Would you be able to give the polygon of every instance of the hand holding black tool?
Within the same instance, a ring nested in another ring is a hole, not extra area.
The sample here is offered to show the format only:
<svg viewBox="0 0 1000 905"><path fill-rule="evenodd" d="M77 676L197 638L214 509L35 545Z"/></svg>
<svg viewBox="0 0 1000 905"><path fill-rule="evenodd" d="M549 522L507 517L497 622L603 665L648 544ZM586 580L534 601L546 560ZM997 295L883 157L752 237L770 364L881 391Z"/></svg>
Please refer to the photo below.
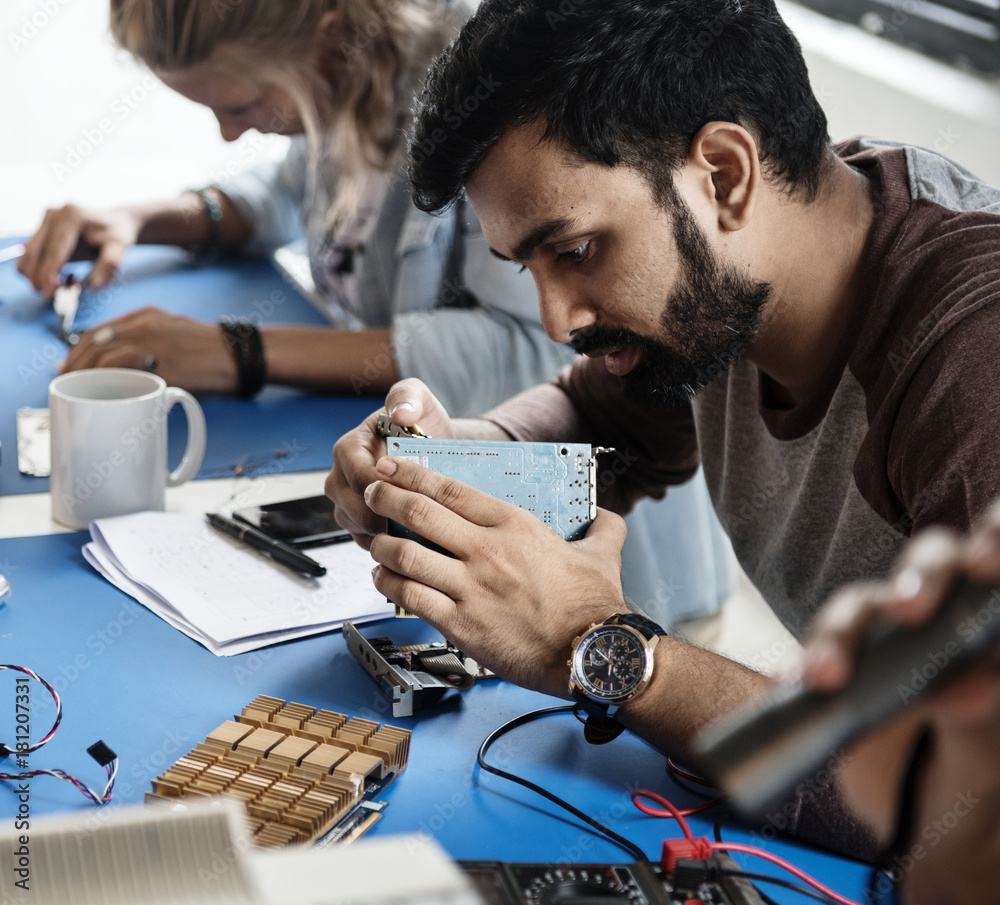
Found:
<svg viewBox="0 0 1000 905"><path fill-rule="evenodd" d="M958 580L939 610L925 623L912 626L881 624L858 647L853 673L843 689L829 694L810 689L800 680L778 686L769 697L704 731L696 743L701 767L728 793L745 814L759 815L788 796L798 782L826 764L844 744L892 716L914 699L949 682L1000 639L1000 588L966 579Z"/></svg>
<svg viewBox="0 0 1000 905"><path fill-rule="evenodd" d="M298 572L314 577L320 577L326 574L326 568L322 565L298 550L259 531L251 526L239 523L216 513L207 513L206 518L214 528L266 554L278 562Z"/></svg>

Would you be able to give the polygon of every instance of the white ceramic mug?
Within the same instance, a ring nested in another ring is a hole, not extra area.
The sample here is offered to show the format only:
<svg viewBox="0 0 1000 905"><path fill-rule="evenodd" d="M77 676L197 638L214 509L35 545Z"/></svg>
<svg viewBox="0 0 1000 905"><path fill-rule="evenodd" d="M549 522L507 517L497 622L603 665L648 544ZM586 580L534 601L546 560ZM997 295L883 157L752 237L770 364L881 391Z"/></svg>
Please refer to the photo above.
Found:
<svg viewBox="0 0 1000 905"><path fill-rule="evenodd" d="M68 372L55 378L49 385L51 448L51 472L50 485L53 520L75 529L86 529L92 519L149 510L165 509L165 488L180 485L194 476L204 457L206 434L204 415L198 402L185 390L167 386L164 380L155 374L129 369L101 368ZM167 413L178 402L184 407L188 423L188 442L182 461L174 471L167 472Z"/></svg>

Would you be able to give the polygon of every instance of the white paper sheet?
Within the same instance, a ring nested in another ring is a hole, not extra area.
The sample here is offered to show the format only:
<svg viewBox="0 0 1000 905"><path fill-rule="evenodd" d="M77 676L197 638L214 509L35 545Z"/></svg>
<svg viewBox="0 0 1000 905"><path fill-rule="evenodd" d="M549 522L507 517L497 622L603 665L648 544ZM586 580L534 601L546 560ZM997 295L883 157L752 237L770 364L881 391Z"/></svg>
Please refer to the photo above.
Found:
<svg viewBox="0 0 1000 905"><path fill-rule="evenodd" d="M325 577L308 579L210 527L203 516L153 512L97 520L91 524L92 541L83 548L85 558L101 575L178 629L219 655L233 655L282 641L339 628L345 620L360 622L393 614L393 609L372 585L370 572L374 563L369 554L351 542L310 549L307 554L328 568Z"/></svg>

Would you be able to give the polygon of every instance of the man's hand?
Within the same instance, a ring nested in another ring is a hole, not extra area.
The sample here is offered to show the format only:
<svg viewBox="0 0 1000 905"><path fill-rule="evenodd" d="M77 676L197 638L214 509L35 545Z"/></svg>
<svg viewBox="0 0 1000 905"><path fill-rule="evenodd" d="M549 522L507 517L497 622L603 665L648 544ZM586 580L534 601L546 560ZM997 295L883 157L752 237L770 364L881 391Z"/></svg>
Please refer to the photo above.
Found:
<svg viewBox="0 0 1000 905"><path fill-rule="evenodd" d="M563 540L531 513L402 458L385 457L378 460L375 470L378 480L369 486L364 497L373 513L397 521L455 555L450 557L408 540L381 534L371 542L371 554L380 564L374 572L376 587L387 597L430 623L470 656L507 679L525 687L565 697L568 690L567 661L574 636L613 613L627 611L620 580L620 551L626 535L623 520L601 509L585 538L572 542Z"/></svg>
<svg viewBox="0 0 1000 905"><path fill-rule="evenodd" d="M388 411L394 424L404 427L418 426L430 437L446 439L460 437L485 436L485 424L475 431L471 422L452 420L441 404L421 381L410 378L394 384L387 395L384 409L374 412L360 425L337 441L333 448L333 467L326 480L325 491L335 505L335 517L339 524L349 531L360 546L368 550L375 535L385 531L385 518L371 511L363 498L366 488L380 477L375 470L375 464L386 452L385 438L377 435L375 428L379 412ZM493 439L504 439L504 435L497 429Z"/></svg>
<svg viewBox="0 0 1000 905"><path fill-rule="evenodd" d="M235 392L238 380L236 364L228 344L218 324L201 322L152 307L145 307L110 321L81 335L77 344L71 348L62 367L62 372L94 367L122 367L154 371L170 385L181 387L193 392Z"/></svg>
<svg viewBox="0 0 1000 905"><path fill-rule="evenodd" d="M851 586L838 593L823 607L813 624L804 659L804 679L817 690L833 691L845 685L851 671L854 651L865 632L877 622L885 620L912 625L926 621L939 607L957 576L965 575L984 583L1000 583L1000 504L994 504L974 532L964 539L941 528L924 531L909 544L897 564L893 578L889 583ZM961 718L966 715L976 718L1000 707L1000 685L991 668L967 676L947 687L934 697L935 705L947 719ZM1000 612L992 616L1000 620Z"/></svg>
<svg viewBox="0 0 1000 905"><path fill-rule="evenodd" d="M854 744L838 777L847 803L873 830L882 843L888 843L895 829L901 781L917 737L928 727L932 732L932 750L917 791L917 808L906 849L892 866L898 872L905 900L916 905L952 901L992 903L996 901L996 866L1000 848L1000 650L932 695L917 699L895 719ZM938 609L955 579L962 574L984 583L1000 583L1000 505L994 505L971 535L962 538L943 530L927 530L909 544L890 583L850 587L839 593L820 611L805 651L804 679L816 689L834 691L848 681L858 641L875 622L886 620L912 625L926 620ZM982 618L1000 619L1000 613L986 606Z"/></svg>

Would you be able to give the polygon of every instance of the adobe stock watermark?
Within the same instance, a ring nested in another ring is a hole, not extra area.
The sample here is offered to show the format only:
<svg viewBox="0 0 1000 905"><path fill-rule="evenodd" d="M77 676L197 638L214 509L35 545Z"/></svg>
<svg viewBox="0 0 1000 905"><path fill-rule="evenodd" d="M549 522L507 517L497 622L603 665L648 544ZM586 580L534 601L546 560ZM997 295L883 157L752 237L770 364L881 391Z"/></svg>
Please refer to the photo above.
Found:
<svg viewBox="0 0 1000 905"><path fill-rule="evenodd" d="M640 457L631 453L628 449L616 449L603 455L601 461L605 463L599 470L595 481L597 493L600 494L608 490L617 483L618 479L624 476L632 466L640 462Z"/></svg>
<svg viewBox="0 0 1000 905"><path fill-rule="evenodd" d="M283 132L292 120L292 114L280 112L275 114L267 124L265 131L250 130L244 133L235 143L235 153L226 163L209 173L209 183L223 190L230 181L255 162L264 151L277 140L283 138Z"/></svg>
<svg viewBox="0 0 1000 905"><path fill-rule="evenodd" d="M168 730L163 737L160 747L151 754L144 757L132 766L130 773L137 786L127 778L121 767L115 783L113 800L100 808L88 810L86 820L74 829L74 835L78 841L100 831L117 810L142 789L149 789L152 778L163 771L163 767L174 762L179 755L190 750L189 739L175 730Z"/></svg>
<svg viewBox="0 0 1000 905"><path fill-rule="evenodd" d="M835 776L842 766L850 762L853 758L842 749L833 752L827 763L809 777L797 784L787 800L780 808L770 811L764 815L765 823L751 834L755 839L774 840L779 832L783 832L789 829L797 818L804 803L822 800L828 797L835 782Z"/></svg>
<svg viewBox="0 0 1000 905"><path fill-rule="evenodd" d="M379 10L373 10L365 22L356 24L353 33L349 39L342 41L339 48L344 59L350 63L367 52L376 38L391 24L395 17L400 2L396 1Z"/></svg>
<svg viewBox="0 0 1000 905"><path fill-rule="evenodd" d="M35 10L28 15L22 17L20 27L8 32L8 42L14 52L19 53L29 45L59 14L64 6L68 6L73 0L38 0Z"/></svg>
<svg viewBox="0 0 1000 905"><path fill-rule="evenodd" d="M140 450L143 445L160 437L169 411L173 405L165 398L158 401L152 415L145 417L120 434L116 444L108 453L105 458L92 459L89 464L89 471L77 479L72 491L66 490L62 491L59 502L71 512L88 500L110 480L115 472Z"/></svg>
<svg viewBox="0 0 1000 905"><path fill-rule="evenodd" d="M909 849L900 854L893 855L890 866L879 872L873 886L878 898L870 901L884 901L883 897L911 871L930 854L931 850L941 843L981 801L971 790L956 793L952 808L927 822L912 838L915 840Z"/></svg>
<svg viewBox="0 0 1000 905"><path fill-rule="evenodd" d="M70 659L57 665L54 673L46 678L60 694L64 694L71 684L75 683L94 663L100 657L120 639L139 616L144 608L132 598L125 600L117 614L104 625L91 632L84 641L86 651L79 651ZM42 697L32 704L35 713L42 714L55 707L54 703L50 697Z"/></svg>
<svg viewBox="0 0 1000 905"><path fill-rule="evenodd" d="M555 31L560 24L579 14L580 10L589 2L594 2L594 0L562 0L557 9L546 11L546 20L551 30Z"/></svg>
<svg viewBox="0 0 1000 905"><path fill-rule="evenodd" d="M985 604L973 614L962 619L955 628L956 639L951 639L928 651L922 664L913 668L907 683L898 683L896 689L903 704L915 697L940 675L950 662L964 652L967 646L973 645L984 630L1000 616L1000 591L993 589Z"/></svg>
<svg viewBox="0 0 1000 905"><path fill-rule="evenodd" d="M139 82L119 95L110 108L110 115L102 117L91 126L84 129L78 138L66 144L62 158L51 162L53 174L60 183L86 162L104 143L132 114L161 84L151 73L145 73Z"/></svg>
<svg viewBox="0 0 1000 905"><path fill-rule="evenodd" d="M501 85L491 74L479 76L476 88L461 101L446 109L442 117L447 129L440 127L436 128L428 135L410 144L410 166L419 166L429 158L435 150L447 141L449 132L457 130L468 117L478 110L482 103L489 99Z"/></svg>
<svg viewBox="0 0 1000 905"><path fill-rule="evenodd" d="M27 362L18 363L17 372L24 387L32 381L42 375L46 380L51 380L53 369L68 355L68 349L64 343L53 340L36 347ZM86 297L85 312L88 321L99 320L102 312L108 308L115 297L131 282L118 270L102 290L89 292Z"/></svg>
<svg viewBox="0 0 1000 905"><path fill-rule="evenodd" d="M224 848L220 850L211 849L211 859L208 866L203 864L198 867L198 874L202 885L209 886L219 881L235 866L242 860L244 854L253 848L252 838L248 834L236 838Z"/></svg>
<svg viewBox="0 0 1000 905"><path fill-rule="evenodd" d="M130 766L129 774L133 779L141 784L147 783L174 763L178 757L190 750L192 740L175 729L166 732L160 745L154 752L141 758Z"/></svg>
<svg viewBox="0 0 1000 905"><path fill-rule="evenodd" d="M927 6L924 0L891 0L892 13L887 17L873 11L869 11L862 15L859 21L859 25L868 32L899 43L905 43L905 37L902 30L914 14L920 15L920 11Z"/></svg>
<svg viewBox="0 0 1000 905"><path fill-rule="evenodd" d="M398 338L394 332L392 341L380 345L376 353L366 358L364 367L361 373L352 375L350 381L352 390L357 397L371 393L373 385L394 366L398 350L407 348L417 341L433 324L436 308L427 311L419 312L408 320L408 329ZM454 304L462 299L464 292L461 286L447 279L443 283L437 301L437 307L446 307Z"/></svg>

